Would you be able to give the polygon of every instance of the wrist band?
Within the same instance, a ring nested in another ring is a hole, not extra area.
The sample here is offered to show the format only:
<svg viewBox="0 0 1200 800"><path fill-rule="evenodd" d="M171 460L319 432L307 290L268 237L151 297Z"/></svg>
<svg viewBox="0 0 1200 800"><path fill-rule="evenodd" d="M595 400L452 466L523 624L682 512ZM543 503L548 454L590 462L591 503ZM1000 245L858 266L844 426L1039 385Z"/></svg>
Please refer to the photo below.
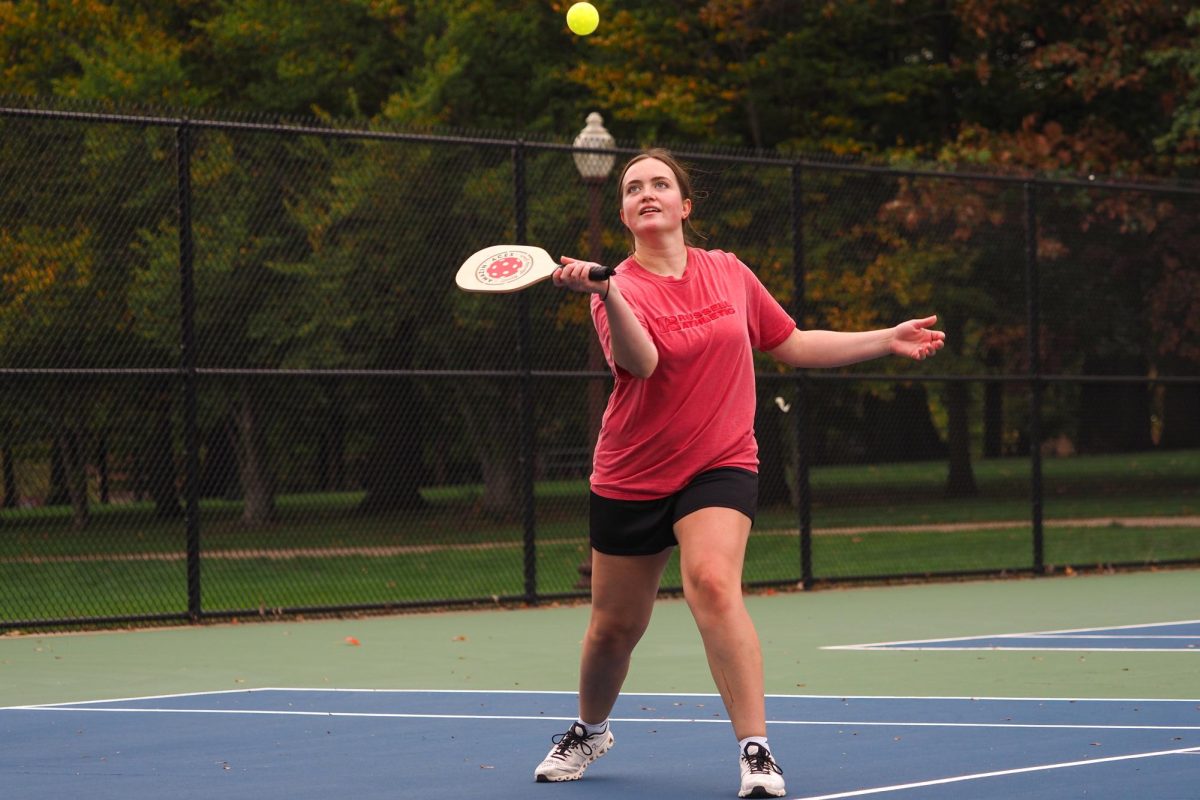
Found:
<svg viewBox="0 0 1200 800"><path fill-rule="evenodd" d="M606 302L610 291L611 285L611 278L606 281L606 287L603 295L601 298L602 302Z"/></svg>

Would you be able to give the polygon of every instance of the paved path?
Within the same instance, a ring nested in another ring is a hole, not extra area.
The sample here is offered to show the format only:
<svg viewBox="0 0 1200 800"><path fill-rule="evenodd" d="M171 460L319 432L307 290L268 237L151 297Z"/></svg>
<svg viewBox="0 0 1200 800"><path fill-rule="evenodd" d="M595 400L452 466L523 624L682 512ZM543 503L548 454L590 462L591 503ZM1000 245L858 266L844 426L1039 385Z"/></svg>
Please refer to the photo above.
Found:
<svg viewBox="0 0 1200 800"><path fill-rule="evenodd" d="M305 548L241 549L205 549L202 554L203 559L239 560L252 559L285 560L301 558L416 555L444 551L473 551L520 548L524 544L519 541L458 544L438 544ZM814 535L824 536L878 533L953 532L1018 528L1030 525L1030 520L988 521L892 526L887 525L821 528L814 531ZM1044 520L1044 527L1134 528L1200 527L1200 516L1165 516L1161 517L1109 517ZM185 560L187 554L183 551L157 552L0 557L0 563L17 564L79 563L109 561L155 561L172 562ZM798 536L798 531L794 527L755 530L755 536ZM578 544L584 539L580 537L539 540L538 545Z"/></svg>

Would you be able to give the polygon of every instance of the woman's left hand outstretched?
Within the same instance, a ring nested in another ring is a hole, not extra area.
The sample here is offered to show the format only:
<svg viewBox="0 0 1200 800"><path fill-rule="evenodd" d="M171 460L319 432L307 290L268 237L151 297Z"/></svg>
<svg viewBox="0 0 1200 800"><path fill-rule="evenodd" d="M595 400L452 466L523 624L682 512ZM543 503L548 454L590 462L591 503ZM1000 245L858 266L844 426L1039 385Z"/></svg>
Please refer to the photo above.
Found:
<svg viewBox="0 0 1200 800"><path fill-rule="evenodd" d="M930 357L943 347L945 342L945 332L938 330L933 330L931 326L937 322L936 315L925 318L909 320L894 327L890 346L893 354L920 360Z"/></svg>

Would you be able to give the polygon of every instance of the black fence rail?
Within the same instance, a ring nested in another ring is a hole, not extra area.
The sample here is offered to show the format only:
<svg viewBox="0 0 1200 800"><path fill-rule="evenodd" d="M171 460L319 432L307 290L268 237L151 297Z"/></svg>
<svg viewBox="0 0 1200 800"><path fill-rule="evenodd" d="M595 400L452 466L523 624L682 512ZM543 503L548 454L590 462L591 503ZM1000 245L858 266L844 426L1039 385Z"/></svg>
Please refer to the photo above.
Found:
<svg viewBox="0 0 1200 800"><path fill-rule="evenodd" d="M470 296L455 289L452 275L465 256L484 245L515 240L614 264L628 251L612 177L582 179L571 146L555 142L9 106L0 117L0 628L55 628L576 598L587 595L586 472L609 384L583 300L544 286L509 296ZM759 363L760 514L747 556L746 583L755 587L1200 563L1200 188L897 169L696 150L680 154L695 169L702 245L736 252L807 327L863 329L937 312L950 344L933 362L880 361L841 371L783 371L767 357ZM672 566L663 585L680 585Z"/></svg>

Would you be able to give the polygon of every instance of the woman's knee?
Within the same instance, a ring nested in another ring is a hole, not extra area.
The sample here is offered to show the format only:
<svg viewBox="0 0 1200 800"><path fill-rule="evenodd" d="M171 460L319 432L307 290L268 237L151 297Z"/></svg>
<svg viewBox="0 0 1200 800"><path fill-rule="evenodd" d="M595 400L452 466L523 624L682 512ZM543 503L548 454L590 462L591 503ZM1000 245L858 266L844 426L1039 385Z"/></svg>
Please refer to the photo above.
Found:
<svg viewBox="0 0 1200 800"><path fill-rule="evenodd" d="M693 614L704 614L723 615L739 610L743 605L742 589L739 576L729 576L716 569L701 568L692 571L684 580L684 591L685 597Z"/></svg>
<svg viewBox="0 0 1200 800"><path fill-rule="evenodd" d="M591 646L610 652L632 651L648 627L648 620L632 619L617 615L593 614L587 633Z"/></svg>

